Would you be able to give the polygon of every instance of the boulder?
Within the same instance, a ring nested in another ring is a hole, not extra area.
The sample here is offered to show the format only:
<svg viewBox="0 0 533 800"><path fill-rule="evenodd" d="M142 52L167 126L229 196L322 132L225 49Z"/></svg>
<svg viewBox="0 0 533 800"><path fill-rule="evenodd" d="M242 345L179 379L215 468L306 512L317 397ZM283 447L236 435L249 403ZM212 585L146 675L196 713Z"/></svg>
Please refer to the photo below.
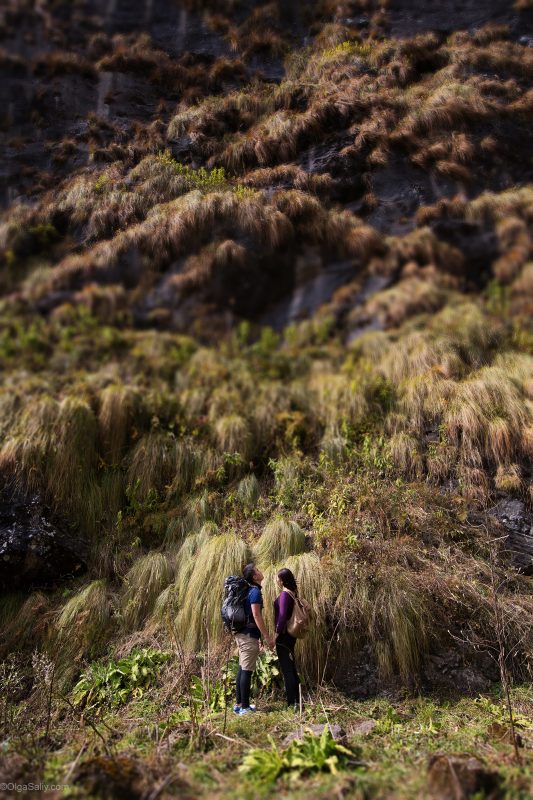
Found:
<svg viewBox="0 0 533 800"><path fill-rule="evenodd" d="M319 724L314 725L302 725L298 730L288 734L283 741L283 746L288 746L291 742L302 738L305 733L309 731L316 736L320 736L323 732L325 725ZM335 724L330 726L330 730L332 737L338 742L343 744L346 740L346 731L340 726Z"/></svg>
<svg viewBox="0 0 533 800"><path fill-rule="evenodd" d="M351 730L351 735L358 736L368 736L373 730L376 726L376 721L372 719L363 719L354 724Z"/></svg>
<svg viewBox="0 0 533 800"><path fill-rule="evenodd" d="M85 569L86 545L81 539L59 528L52 520L51 512L45 506L38 494L24 497L5 486L0 492L0 592L7 592L15 590L26 590L47 585L62 577L80 573Z"/></svg>
<svg viewBox="0 0 533 800"><path fill-rule="evenodd" d="M106 800L135 800L147 796L147 789L149 785L146 779L145 771L139 761L127 754L113 755L97 755L80 764L76 769L72 777L72 782L77 786L81 786L90 794L94 794Z"/></svg>
<svg viewBox="0 0 533 800"><path fill-rule="evenodd" d="M515 728L515 733L513 738L513 732L511 726L508 724L495 721L490 724L487 729L487 733L492 740L500 743L513 744L513 746L516 738L517 747L523 747L524 743L520 734Z"/></svg>
<svg viewBox="0 0 533 800"><path fill-rule="evenodd" d="M481 796L488 800L496 800L503 796L500 789L501 780L498 773L487 768L480 759L470 754L447 754L437 753L430 757L428 765L428 788L429 796L435 800L462 800L474 796Z"/></svg>

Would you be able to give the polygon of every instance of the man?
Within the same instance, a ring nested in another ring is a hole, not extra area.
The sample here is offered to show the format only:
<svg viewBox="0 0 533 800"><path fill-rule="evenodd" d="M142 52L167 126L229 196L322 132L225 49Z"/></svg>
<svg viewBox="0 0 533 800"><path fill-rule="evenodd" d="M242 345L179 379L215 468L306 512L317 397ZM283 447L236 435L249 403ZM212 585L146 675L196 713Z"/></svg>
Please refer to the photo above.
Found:
<svg viewBox="0 0 533 800"><path fill-rule="evenodd" d="M234 707L234 712L239 715L256 711L255 705L250 705L250 690L252 674L255 668L259 651L259 641L261 637L266 645L273 651L275 644L275 639L268 634L262 614L263 603L261 586L264 576L253 563L247 565L243 571L243 576L250 586L244 605L247 620L247 624L235 637L239 650L239 668L236 679L236 703Z"/></svg>

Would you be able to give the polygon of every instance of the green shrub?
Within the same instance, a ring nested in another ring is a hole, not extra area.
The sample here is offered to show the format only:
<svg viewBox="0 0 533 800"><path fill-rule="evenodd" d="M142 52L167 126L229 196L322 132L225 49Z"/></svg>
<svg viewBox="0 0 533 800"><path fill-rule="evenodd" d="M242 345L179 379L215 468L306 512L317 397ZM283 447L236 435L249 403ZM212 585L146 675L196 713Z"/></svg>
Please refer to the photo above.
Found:
<svg viewBox="0 0 533 800"><path fill-rule="evenodd" d="M196 170L189 166L180 163L175 160L168 149L158 154L158 159L167 166L171 167L179 176L184 178L190 190L198 189L204 192L226 190L229 186L223 167L215 168L208 170L202 167Z"/></svg>
<svg viewBox="0 0 533 800"><path fill-rule="evenodd" d="M112 660L106 664L99 662L93 664L84 672L72 691L72 701L75 706L80 706L86 709L98 709L103 705L116 706L126 703L132 697L141 697L146 688L154 684L160 667L170 658L171 654L151 648L134 649L129 655L116 662Z"/></svg>

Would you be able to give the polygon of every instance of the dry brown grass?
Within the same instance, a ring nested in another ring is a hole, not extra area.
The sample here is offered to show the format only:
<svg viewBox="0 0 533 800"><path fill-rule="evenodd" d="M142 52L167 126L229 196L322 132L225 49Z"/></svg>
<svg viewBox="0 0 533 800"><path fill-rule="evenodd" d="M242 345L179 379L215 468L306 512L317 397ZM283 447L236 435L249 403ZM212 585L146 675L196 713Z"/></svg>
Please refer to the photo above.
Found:
<svg viewBox="0 0 533 800"><path fill-rule="evenodd" d="M391 437L389 444L393 460L397 470L408 479L420 479L424 471L424 464L420 452L419 439L404 432L398 432Z"/></svg>
<svg viewBox="0 0 533 800"><path fill-rule="evenodd" d="M39 76L45 75L50 77L58 75L71 74L77 74L90 79L96 79L97 71L94 64L77 53L69 52L55 51L47 53L36 58L33 63L33 73Z"/></svg>
<svg viewBox="0 0 533 800"><path fill-rule="evenodd" d="M461 446L462 460L475 466L481 466L480 454L496 465L511 462L520 451L522 439L522 431L530 421L520 390L504 371L497 367L485 367L465 381L458 385L456 394L446 410L444 416L445 425L451 441Z"/></svg>
<svg viewBox="0 0 533 800"><path fill-rule="evenodd" d="M110 385L103 390L100 396L100 405L98 416L99 435L101 442L101 449L108 461L113 464L119 463L124 454L129 441L132 423L139 412L141 403L140 395L130 387Z"/></svg>
<svg viewBox="0 0 533 800"><path fill-rule="evenodd" d="M128 456L128 466L127 479L130 486L135 488L136 498L141 501L147 500L151 493L163 492L175 476L177 464L177 443L174 436L161 432L151 432L142 437Z"/></svg>
<svg viewBox="0 0 533 800"><path fill-rule="evenodd" d="M520 465L515 464L511 464L505 468L503 465L499 465L495 477L495 485L498 490L513 494L520 492L522 485Z"/></svg>
<svg viewBox="0 0 533 800"><path fill-rule="evenodd" d="M0 652L2 656L14 650L22 651L26 649L41 646L46 642L52 619L53 613L50 598L44 593L40 591L34 591L26 597L21 596L8 604L9 596L2 599L2 616L0 624L1 641Z"/></svg>

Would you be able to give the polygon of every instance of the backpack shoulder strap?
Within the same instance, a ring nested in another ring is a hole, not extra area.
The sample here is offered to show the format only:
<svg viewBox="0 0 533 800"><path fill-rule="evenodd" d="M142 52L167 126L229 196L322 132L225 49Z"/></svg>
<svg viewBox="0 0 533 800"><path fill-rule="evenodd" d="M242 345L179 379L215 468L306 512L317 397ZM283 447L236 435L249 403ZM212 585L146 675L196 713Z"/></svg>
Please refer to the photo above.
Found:
<svg viewBox="0 0 533 800"><path fill-rule="evenodd" d="M292 591L285 587L283 587L282 591L284 591L288 593L293 599L294 600L296 600L296 596L295 595Z"/></svg>

